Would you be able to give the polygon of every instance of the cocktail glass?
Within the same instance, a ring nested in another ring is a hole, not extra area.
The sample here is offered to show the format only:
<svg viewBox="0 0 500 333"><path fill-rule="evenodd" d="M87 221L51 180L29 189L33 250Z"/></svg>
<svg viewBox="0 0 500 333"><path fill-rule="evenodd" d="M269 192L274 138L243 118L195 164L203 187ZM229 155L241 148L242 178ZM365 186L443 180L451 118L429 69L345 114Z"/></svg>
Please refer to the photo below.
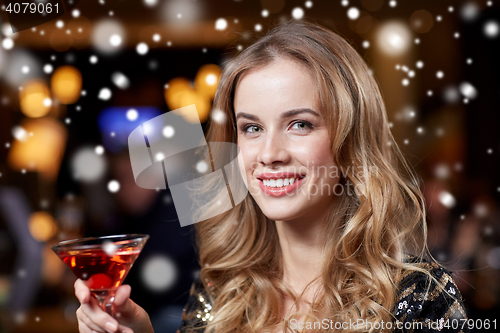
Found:
<svg viewBox="0 0 500 333"><path fill-rule="evenodd" d="M149 238L149 235L141 234L127 234L123 235L118 235L99 237L93 237L63 241L50 247L73 272L77 277L84 281L89 288L92 294L98 301L101 308L112 316L115 316L115 311L113 303L117 288L122 284L133 264Z"/></svg>

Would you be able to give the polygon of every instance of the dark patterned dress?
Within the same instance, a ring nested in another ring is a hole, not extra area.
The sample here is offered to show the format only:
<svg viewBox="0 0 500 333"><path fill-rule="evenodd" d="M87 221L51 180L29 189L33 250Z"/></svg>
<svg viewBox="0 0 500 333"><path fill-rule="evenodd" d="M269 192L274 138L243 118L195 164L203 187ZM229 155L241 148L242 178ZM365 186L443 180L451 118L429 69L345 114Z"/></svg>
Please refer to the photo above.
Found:
<svg viewBox="0 0 500 333"><path fill-rule="evenodd" d="M464 308L461 295L449 271L434 262L425 262L418 265L427 270L446 287L441 289L434 281L429 284L427 276L421 272L408 271L404 273L399 285L395 307L393 311L394 319L391 326L396 333L407 332L450 332L463 333L470 332L467 326L467 318ZM189 299L184 309L180 326L176 333L204 333L204 328L192 329L192 327L202 327L213 318L211 313L212 305L209 300L208 295L199 277L191 286ZM408 257L405 261L414 262L415 257Z"/></svg>

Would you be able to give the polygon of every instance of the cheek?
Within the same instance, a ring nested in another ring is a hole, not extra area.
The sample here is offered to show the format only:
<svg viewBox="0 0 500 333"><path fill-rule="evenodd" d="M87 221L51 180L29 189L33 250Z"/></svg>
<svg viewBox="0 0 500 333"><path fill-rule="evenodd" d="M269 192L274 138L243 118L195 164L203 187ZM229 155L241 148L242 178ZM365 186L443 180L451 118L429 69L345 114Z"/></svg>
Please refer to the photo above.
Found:
<svg viewBox="0 0 500 333"><path fill-rule="evenodd" d="M333 157L328 142L319 141L315 141L309 143L305 145L296 146L295 152L295 156L301 159L303 165L312 166L316 167L322 165L331 165L333 162Z"/></svg>
<svg viewBox="0 0 500 333"><path fill-rule="evenodd" d="M308 148L301 152L299 156L302 156L302 160L301 164L306 166L309 172L313 174L317 178L329 178L331 174L335 173L337 167L334 161L333 155L331 151L328 143L318 142L317 144L311 145Z"/></svg>
<svg viewBox="0 0 500 333"><path fill-rule="evenodd" d="M238 163L241 175L244 183L247 188L248 188L248 185L246 173L246 167L241 149L240 150L238 156Z"/></svg>

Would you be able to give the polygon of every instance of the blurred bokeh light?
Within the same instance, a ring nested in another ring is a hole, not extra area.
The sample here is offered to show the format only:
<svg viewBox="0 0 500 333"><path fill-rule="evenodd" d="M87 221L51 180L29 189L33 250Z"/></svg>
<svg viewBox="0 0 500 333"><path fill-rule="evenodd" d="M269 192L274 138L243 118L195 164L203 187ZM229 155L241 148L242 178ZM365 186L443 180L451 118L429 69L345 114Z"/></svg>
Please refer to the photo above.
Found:
<svg viewBox="0 0 500 333"><path fill-rule="evenodd" d="M213 99L219 82L221 72L221 68L219 66L212 64L208 64L201 67L198 71L194 81L197 90L204 95L206 95L209 99Z"/></svg>
<svg viewBox="0 0 500 333"><path fill-rule="evenodd" d="M51 82L51 89L54 96L60 103L65 104L71 104L76 102L80 97L82 85L82 76L79 70L73 66L66 65L57 68L52 75Z"/></svg>
<svg viewBox="0 0 500 333"><path fill-rule="evenodd" d="M21 111L27 116L31 118L35 118L42 117L48 114L52 106L52 102L50 92L48 87L44 81L34 79L27 82L23 85L19 93L19 98Z"/></svg>
<svg viewBox="0 0 500 333"><path fill-rule="evenodd" d="M168 82L164 92L165 94L165 99L168 106L171 110L175 110L181 108L181 95L180 95L183 91L192 89L191 84L187 79L183 78L174 78Z"/></svg>
<svg viewBox="0 0 500 333"><path fill-rule="evenodd" d="M107 163L105 158L101 154L96 153L95 149L89 147L85 147L76 151L72 158L71 165L72 165L73 177L78 180L85 183L90 183L95 182L101 179L104 175L107 169Z"/></svg>
<svg viewBox="0 0 500 333"><path fill-rule="evenodd" d="M92 34L92 39L93 45L97 50L103 54L110 55L114 54L118 52L122 49L125 42L126 36L125 30L120 21L112 19L106 18L94 23Z"/></svg>
<svg viewBox="0 0 500 333"><path fill-rule="evenodd" d="M20 126L26 130L29 135L27 140L23 141L18 140L14 141L8 155L7 159L11 168L18 170L38 171L44 177L49 180L55 180L58 174L61 160L63 156L65 148L67 136L67 130L61 123L56 120L46 117L37 119L24 119Z"/></svg>
<svg viewBox="0 0 500 333"><path fill-rule="evenodd" d="M393 56L398 56L408 51L411 41L411 33L408 28L403 22L395 21L389 21L382 24L378 32L377 39L378 45L383 52L388 55Z"/></svg>
<svg viewBox="0 0 500 333"><path fill-rule="evenodd" d="M173 286L175 281L178 277L178 271L176 265L171 258L164 255L153 255L155 256L148 257L142 267L141 276L145 285L151 290L159 292L163 292L167 290Z"/></svg>
<svg viewBox="0 0 500 333"><path fill-rule="evenodd" d="M10 85L16 88L24 82L30 79L39 78L41 74L41 66L39 60L29 52L23 49L15 49L6 54L5 55L5 63L2 76Z"/></svg>
<svg viewBox="0 0 500 333"><path fill-rule="evenodd" d="M30 215L29 222L29 228L30 232L34 239L41 242L45 242L51 239L56 234L58 229L56 222L52 216L48 213L43 211L38 211Z"/></svg>

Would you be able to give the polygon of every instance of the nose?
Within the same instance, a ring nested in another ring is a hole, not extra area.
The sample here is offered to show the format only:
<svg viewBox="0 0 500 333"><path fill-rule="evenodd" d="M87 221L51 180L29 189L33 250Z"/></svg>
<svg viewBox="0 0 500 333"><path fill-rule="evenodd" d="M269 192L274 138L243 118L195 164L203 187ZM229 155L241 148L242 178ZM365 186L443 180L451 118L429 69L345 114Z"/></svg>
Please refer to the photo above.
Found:
<svg viewBox="0 0 500 333"><path fill-rule="evenodd" d="M269 133L261 143L258 156L258 162L266 166L271 167L286 163L290 160L290 155L285 137L276 132L274 133L269 132Z"/></svg>

